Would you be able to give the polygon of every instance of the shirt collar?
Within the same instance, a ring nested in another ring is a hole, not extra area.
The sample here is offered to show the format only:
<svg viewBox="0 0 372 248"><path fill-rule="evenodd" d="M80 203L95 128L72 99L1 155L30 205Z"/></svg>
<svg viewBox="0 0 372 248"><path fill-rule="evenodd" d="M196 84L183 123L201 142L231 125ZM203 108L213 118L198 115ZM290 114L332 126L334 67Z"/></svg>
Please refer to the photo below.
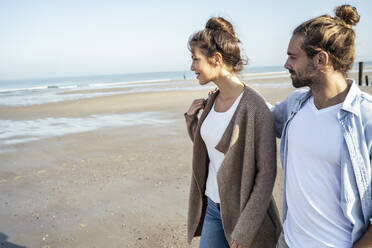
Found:
<svg viewBox="0 0 372 248"><path fill-rule="evenodd" d="M342 106L342 110L350 112L358 116L360 115L360 111L359 104L357 100L359 97L361 93L361 91L353 79L346 79L348 84L350 85L351 84L349 91L344 101Z"/></svg>
<svg viewBox="0 0 372 248"><path fill-rule="evenodd" d="M341 109L345 111L350 112L358 116L360 115L360 110L359 105L357 99L361 93L361 91L353 79L347 78L347 84L351 85L348 93L345 99L341 108ZM302 104L310 97L312 96L311 90L308 90L306 93L301 95L297 98L298 102L298 107L297 111L301 108Z"/></svg>
<svg viewBox="0 0 372 248"><path fill-rule="evenodd" d="M298 102L296 109L296 111L299 111L302 106L306 101L308 99L312 96L312 93L310 89L308 89L305 93L298 96L297 99L297 104Z"/></svg>

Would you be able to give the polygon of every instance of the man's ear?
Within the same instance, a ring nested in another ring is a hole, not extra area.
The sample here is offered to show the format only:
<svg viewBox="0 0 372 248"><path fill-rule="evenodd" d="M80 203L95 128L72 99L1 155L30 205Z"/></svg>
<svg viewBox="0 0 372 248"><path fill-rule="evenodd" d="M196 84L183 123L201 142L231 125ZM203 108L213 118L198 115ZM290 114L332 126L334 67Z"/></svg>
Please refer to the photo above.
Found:
<svg viewBox="0 0 372 248"><path fill-rule="evenodd" d="M324 51L320 51L314 58L313 61L316 67L322 70L323 69L327 68L329 65L329 57L328 53Z"/></svg>

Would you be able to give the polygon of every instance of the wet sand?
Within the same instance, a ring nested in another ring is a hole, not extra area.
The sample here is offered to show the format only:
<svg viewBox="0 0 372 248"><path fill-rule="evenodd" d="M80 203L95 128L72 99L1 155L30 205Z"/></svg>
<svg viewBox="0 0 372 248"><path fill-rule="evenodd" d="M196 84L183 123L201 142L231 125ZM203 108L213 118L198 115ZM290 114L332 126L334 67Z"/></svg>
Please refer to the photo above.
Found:
<svg viewBox="0 0 372 248"><path fill-rule="evenodd" d="M0 119L23 120L53 117L84 117L100 114L124 114L158 110L160 118L174 121L167 123L152 123L122 127L102 128L97 130L47 138L31 142L11 145L5 148L11 150L0 155L0 243L19 247L188 247L186 240L186 222L188 195L191 167L192 145L186 132L183 114L193 99L206 96L208 90L176 91L130 94L125 94L25 107L0 107ZM284 99L293 89L292 87L274 88L257 87L257 89L268 101L273 103ZM282 200L282 172L278 162L278 174L274 192L274 196L280 209ZM286 79L270 79L269 82L278 82L290 80ZM198 239L194 239L191 247L198 247ZM364 88L367 92L372 93L372 87Z"/></svg>

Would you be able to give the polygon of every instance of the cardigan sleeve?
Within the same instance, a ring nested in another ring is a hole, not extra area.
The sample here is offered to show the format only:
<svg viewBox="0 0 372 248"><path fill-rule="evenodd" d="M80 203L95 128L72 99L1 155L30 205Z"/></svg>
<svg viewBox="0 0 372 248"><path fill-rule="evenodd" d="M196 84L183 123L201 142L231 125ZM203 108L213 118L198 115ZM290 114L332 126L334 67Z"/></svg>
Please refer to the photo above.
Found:
<svg viewBox="0 0 372 248"><path fill-rule="evenodd" d="M248 201L243 209L231 235L232 239L236 241L239 244L248 247L250 247L267 214L268 208L270 203L276 175L276 142L274 130L273 118L270 112L266 106L263 108L259 108L255 114L254 133L254 151L256 171L255 182ZM245 151L246 155L249 151Z"/></svg>
<svg viewBox="0 0 372 248"><path fill-rule="evenodd" d="M193 115L188 115L186 112L184 115L186 123L188 133L192 141L194 141L195 132L197 127L198 122L198 118L197 114Z"/></svg>

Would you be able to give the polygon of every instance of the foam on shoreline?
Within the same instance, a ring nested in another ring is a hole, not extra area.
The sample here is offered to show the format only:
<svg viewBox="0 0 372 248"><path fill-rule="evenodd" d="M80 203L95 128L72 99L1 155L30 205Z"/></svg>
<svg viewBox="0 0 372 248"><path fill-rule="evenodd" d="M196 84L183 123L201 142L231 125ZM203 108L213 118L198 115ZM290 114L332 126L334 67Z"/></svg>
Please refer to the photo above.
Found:
<svg viewBox="0 0 372 248"><path fill-rule="evenodd" d="M121 127L145 125L161 126L171 124L174 120L166 116L166 113L159 111L157 112L144 112L109 115L94 115L82 118L45 118L29 120L2 120L0 123L0 146L2 151L4 147L11 145L23 143L51 137L61 136L71 134L96 130L102 128Z"/></svg>

